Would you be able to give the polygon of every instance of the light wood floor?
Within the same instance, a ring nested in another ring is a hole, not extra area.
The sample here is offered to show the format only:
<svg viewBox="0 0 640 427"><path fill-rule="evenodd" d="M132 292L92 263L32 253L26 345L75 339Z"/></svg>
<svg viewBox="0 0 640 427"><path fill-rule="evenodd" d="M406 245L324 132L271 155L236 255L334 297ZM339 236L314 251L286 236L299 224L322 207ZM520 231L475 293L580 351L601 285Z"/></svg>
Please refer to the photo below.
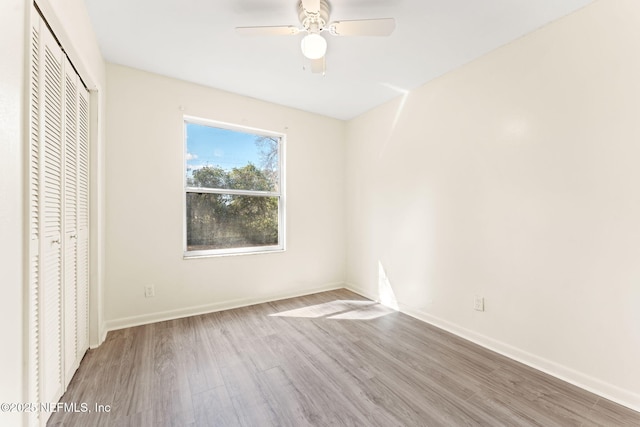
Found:
<svg viewBox="0 0 640 427"><path fill-rule="evenodd" d="M344 289L232 310L114 331L99 348L88 352L62 401L79 403L111 405L110 413L53 413L49 426L292 426L323 425L394 426L640 426L640 414L525 366L400 313L393 312Z"/></svg>

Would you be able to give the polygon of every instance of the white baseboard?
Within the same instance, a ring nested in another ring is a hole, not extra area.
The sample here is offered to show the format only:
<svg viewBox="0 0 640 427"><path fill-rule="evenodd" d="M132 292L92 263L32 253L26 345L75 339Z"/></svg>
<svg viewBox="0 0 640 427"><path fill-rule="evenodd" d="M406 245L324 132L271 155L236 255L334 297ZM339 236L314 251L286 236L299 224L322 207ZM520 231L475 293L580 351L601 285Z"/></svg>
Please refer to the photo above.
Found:
<svg viewBox="0 0 640 427"><path fill-rule="evenodd" d="M101 343L104 341L107 332L124 328L187 317L215 312L248 306L262 303L303 296L326 291L344 288L344 283L332 283L326 285L301 291L269 294L258 297L251 297L219 302L208 304L188 307L172 310L110 320L106 322L106 326Z"/></svg>
<svg viewBox="0 0 640 427"><path fill-rule="evenodd" d="M552 361L465 328L402 303L398 302L400 312L432 325L519 362L612 401L616 402L633 410L640 412L640 395L616 386ZM350 283L346 283L345 288L372 300L380 302L378 297L360 287Z"/></svg>

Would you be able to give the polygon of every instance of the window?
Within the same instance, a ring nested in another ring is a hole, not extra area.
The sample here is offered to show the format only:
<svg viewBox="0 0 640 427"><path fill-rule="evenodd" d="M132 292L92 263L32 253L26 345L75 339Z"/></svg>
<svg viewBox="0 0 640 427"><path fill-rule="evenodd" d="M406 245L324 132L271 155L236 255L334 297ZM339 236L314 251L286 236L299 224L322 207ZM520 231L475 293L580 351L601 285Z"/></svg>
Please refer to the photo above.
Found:
<svg viewBox="0 0 640 427"><path fill-rule="evenodd" d="M284 135L266 131L238 127L185 116L185 240L184 251L185 257L278 251L284 250L284 208L283 155Z"/></svg>

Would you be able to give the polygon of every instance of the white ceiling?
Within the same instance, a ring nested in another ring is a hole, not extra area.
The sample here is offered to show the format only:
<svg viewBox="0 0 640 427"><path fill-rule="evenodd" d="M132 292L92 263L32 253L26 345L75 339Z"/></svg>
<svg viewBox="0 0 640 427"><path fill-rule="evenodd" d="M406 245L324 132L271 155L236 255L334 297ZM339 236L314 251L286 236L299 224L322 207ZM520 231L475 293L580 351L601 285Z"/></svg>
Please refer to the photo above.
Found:
<svg viewBox="0 0 640 427"><path fill-rule="evenodd" d="M254 37L238 36L233 29L237 26L298 25L297 0L85 0L104 57L108 61L340 119L350 119L409 90L413 89L490 51L588 4L594 0L332 0L330 21L392 17L396 18L396 31L389 37L336 37L323 33L328 40L327 73L323 76L303 69L307 64L299 49L302 35Z"/></svg>

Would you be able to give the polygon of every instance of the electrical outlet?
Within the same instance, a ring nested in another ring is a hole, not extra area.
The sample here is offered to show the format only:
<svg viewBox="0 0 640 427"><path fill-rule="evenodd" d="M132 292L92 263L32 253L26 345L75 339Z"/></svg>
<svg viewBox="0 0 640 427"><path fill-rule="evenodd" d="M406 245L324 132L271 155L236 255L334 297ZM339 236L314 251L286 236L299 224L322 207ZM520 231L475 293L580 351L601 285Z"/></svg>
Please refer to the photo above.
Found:
<svg viewBox="0 0 640 427"><path fill-rule="evenodd" d="M155 288L153 285L149 285L144 287L145 297L147 298L156 296L155 295Z"/></svg>
<svg viewBox="0 0 640 427"><path fill-rule="evenodd" d="M484 298L481 296L477 296L477 294L474 298L474 309L477 311L484 311Z"/></svg>

